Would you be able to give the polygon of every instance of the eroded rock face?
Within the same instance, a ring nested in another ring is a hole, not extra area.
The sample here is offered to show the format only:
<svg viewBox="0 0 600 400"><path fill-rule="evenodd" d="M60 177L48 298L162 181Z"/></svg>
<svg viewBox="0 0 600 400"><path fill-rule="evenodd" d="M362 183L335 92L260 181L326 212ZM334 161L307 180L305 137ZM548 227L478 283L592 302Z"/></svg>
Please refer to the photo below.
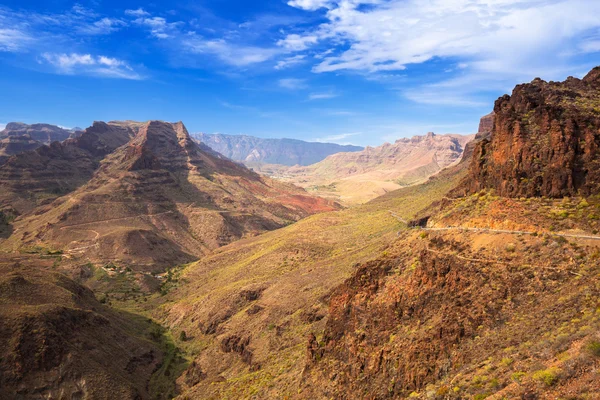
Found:
<svg viewBox="0 0 600 400"><path fill-rule="evenodd" d="M0 137L7 137L28 135L31 139L47 144L56 141L62 141L68 139L77 131L64 129L50 124L35 124L29 125L17 122L12 122L7 124L4 130L0 132Z"/></svg>
<svg viewBox="0 0 600 400"><path fill-rule="evenodd" d="M517 86L511 96L505 95L495 102L495 121L491 138L482 141L476 146L469 176L464 183L467 192L475 192L484 189L495 189L499 195L511 197L534 196L560 197L580 194L585 195L597 193L600 188L600 154L598 150L600 143L600 66L592 71L582 80L570 77L564 82L546 82L538 78L530 83ZM481 125L489 126L489 120Z"/></svg>

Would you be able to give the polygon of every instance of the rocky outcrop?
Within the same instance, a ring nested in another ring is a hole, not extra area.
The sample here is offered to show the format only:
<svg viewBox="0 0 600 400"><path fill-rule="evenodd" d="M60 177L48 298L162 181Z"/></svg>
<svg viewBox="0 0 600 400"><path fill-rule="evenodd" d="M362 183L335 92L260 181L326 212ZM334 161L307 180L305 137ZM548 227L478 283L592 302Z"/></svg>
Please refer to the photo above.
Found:
<svg viewBox="0 0 600 400"><path fill-rule="evenodd" d="M569 77L565 82L546 82L538 78L530 83L517 86L511 96L505 95L496 101L494 111L495 115L492 136L488 139L482 140L475 148L470 174L463 184L466 192L476 192L483 189L495 189L498 194L511 197L532 196L558 197L595 194L600 190L600 68L593 69L584 79ZM481 125L489 126L489 121Z"/></svg>
<svg viewBox="0 0 600 400"><path fill-rule="evenodd" d="M306 166L320 161L334 153L360 151L363 147L348 145L341 145L330 143L308 142L292 139L266 139L243 135L231 135L198 133L193 135L194 139L205 144L214 150L233 160L250 164L264 163L269 164L278 164L290 166L299 165Z"/></svg>
<svg viewBox="0 0 600 400"><path fill-rule="evenodd" d="M492 132L494 123L494 112L484 116L480 119L479 129L478 130L478 134L483 135L483 134Z"/></svg>

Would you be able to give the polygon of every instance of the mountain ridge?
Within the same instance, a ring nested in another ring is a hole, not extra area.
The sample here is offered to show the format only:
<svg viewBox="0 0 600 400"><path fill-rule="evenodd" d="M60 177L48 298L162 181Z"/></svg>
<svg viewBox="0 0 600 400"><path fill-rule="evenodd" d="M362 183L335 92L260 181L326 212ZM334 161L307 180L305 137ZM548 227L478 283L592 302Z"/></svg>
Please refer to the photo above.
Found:
<svg viewBox="0 0 600 400"><path fill-rule="evenodd" d="M235 161L243 162L249 165L262 164L277 164L290 166L299 165L309 165L319 161L332 154L344 151L361 151L363 147L351 145L340 145L332 143L308 142L296 139L290 139L260 138L247 135L232 135L197 133L192 135L197 140L205 144L214 150Z"/></svg>

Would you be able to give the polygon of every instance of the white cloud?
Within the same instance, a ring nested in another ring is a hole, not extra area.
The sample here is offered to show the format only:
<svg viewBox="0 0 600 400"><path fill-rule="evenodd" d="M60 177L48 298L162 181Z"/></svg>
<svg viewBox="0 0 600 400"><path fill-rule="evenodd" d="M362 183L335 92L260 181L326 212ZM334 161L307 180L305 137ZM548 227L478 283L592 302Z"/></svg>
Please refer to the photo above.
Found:
<svg viewBox="0 0 600 400"><path fill-rule="evenodd" d="M315 10L326 7L332 2L328 0L290 0L287 4L293 7L299 8L301 9L314 11Z"/></svg>
<svg viewBox="0 0 600 400"><path fill-rule="evenodd" d="M29 35L22 31L17 29L6 29L0 28L0 51L14 52L23 49L25 45L34 40Z"/></svg>
<svg viewBox="0 0 600 400"><path fill-rule="evenodd" d="M295 7L314 10L323 4L329 8L324 12L328 22L301 34L288 35L280 44L292 49L302 49L317 42L321 48L326 45L337 51L322 55L323 59L312 70L318 73L345 70L361 71L373 75L388 71L396 71L436 59L452 60L457 66L451 72L482 84L488 78L499 78L505 84L541 76L547 79L558 79L577 72L582 68L580 61L570 58L568 51L578 48L580 52L600 52L598 37L587 39L600 29L600 2L595 0L333 0L331 2L297 1L287 3ZM411 94L411 99L429 104L442 104L455 99L434 97L441 92L439 87L421 95ZM467 104L473 100L463 99ZM440 70L447 69L447 63Z"/></svg>
<svg viewBox="0 0 600 400"><path fill-rule="evenodd" d="M294 56L285 58L285 59L278 61L274 68L277 70L285 69L293 66L296 65L303 63L306 57L305 55L296 55Z"/></svg>
<svg viewBox="0 0 600 400"><path fill-rule="evenodd" d="M307 87L306 82L304 79L289 78L284 78L286 79L280 79L278 82L279 86L286 89L293 90L298 90L303 89Z"/></svg>
<svg viewBox="0 0 600 400"><path fill-rule="evenodd" d="M43 61L55 67L58 73L68 75L84 75L137 80L143 78L137 73L124 61L104 56L93 56L90 54L81 54L73 53L69 54L43 53L41 56Z"/></svg>
<svg viewBox="0 0 600 400"><path fill-rule="evenodd" d="M185 49L197 54L210 54L214 55L222 61L230 65L238 67L242 67L254 64L261 63L273 58L277 53L276 49L265 48L250 46L242 46L233 44L223 39L219 39L207 40L195 34L190 34L181 42Z"/></svg>
<svg viewBox="0 0 600 400"><path fill-rule="evenodd" d="M166 39L174 36L179 34L178 27L181 23L180 22L168 23L165 18L161 17L150 17L146 18L142 17L135 20L133 22L139 25L145 26L150 29L151 35L159 39Z"/></svg>
<svg viewBox="0 0 600 400"><path fill-rule="evenodd" d="M134 17L143 17L148 16L151 14L140 8L139 8L135 10L131 9L129 9L125 11L125 15L126 15Z"/></svg>
<svg viewBox="0 0 600 400"><path fill-rule="evenodd" d="M331 99L339 96L337 93L329 92L325 93L311 93L309 96L309 100L316 100Z"/></svg>
<svg viewBox="0 0 600 400"><path fill-rule="evenodd" d="M93 35L100 35L109 34L115 32L119 30L128 24L118 19L114 19L105 17L95 22L90 25L83 25L76 30L81 33Z"/></svg>
<svg viewBox="0 0 600 400"><path fill-rule="evenodd" d="M301 51L307 49L311 45L318 43L318 37L313 35L301 36L297 34L291 34L287 35L285 39L282 39L277 42L277 45L291 51Z"/></svg>

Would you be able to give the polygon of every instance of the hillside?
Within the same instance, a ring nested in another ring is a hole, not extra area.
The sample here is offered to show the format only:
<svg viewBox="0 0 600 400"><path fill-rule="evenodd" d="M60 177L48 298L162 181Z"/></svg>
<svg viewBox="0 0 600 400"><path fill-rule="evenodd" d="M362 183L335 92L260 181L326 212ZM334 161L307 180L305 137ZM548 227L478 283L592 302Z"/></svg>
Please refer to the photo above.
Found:
<svg viewBox="0 0 600 400"><path fill-rule="evenodd" d="M3 138L17 136L28 136L33 140L37 141L43 144L49 144L55 141L63 141L75 135L77 131L75 130L65 129L54 125L39 123L41 124L34 124L30 125L18 122L11 122L6 125L4 130L0 131L0 139Z"/></svg>
<svg viewBox="0 0 600 400"><path fill-rule="evenodd" d="M17 154L7 160L5 164L0 166L0 209L8 209L17 214L30 213L36 206L48 204L60 196L68 194L87 182L99 166L102 159L135 136L136 132L132 127L100 122L96 122L79 136L75 138L42 146L34 150Z"/></svg>
<svg viewBox="0 0 600 400"><path fill-rule="evenodd" d="M0 139L0 166L3 164L13 155L24 152L34 150L39 147L43 145L42 143L32 139L29 135L24 135L20 136L11 136L5 137Z"/></svg>
<svg viewBox="0 0 600 400"><path fill-rule="evenodd" d="M314 193L346 204L354 204L363 203L383 194L403 187L421 183L444 168L459 161L467 144L474 136L448 135L437 135L429 132L427 135L401 139L392 144L388 143L378 147L368 147L362 151L350 153L340 153L332 155L320 162L306 167L283 168L275 166L265 166L260 170L269 176L301 186Z"/></svg>
<svg viewBox="0 0 600 400"><path fill-rule="evenodd" d="M162 344L162 331L160 327L139 316L115 311L97 301L92 292L63 275L51 270L52 260L34 260L21 256L0 255L0 399L21 399L60 398L127 399L150 398L149 389L154 392L152 397L161 398L158 384L164 378L158 368L165 360L166 350Z"/></svg>
<svg viewBox="0 0 600 400"><path fill-rule="evenodd" d="M71 137L75 137L81 133L78 128L71 130L64 129L53 125L45 124L37 124L29 125L22 123L12 122L7 124L4 130L0 131L0 165L4 164L10 156L24 152L33 150L42 146L45 144L49 144L55 141L63 141Z"/></svg>
<svg viewBox="0 0 600 400"><path fill-rule="evenodd" d="M269 180L211 151L204 150L192 141L182 123L173 124L156 121L145 123L117 122L101 125L109 128L105 133L117 132L130 133L134 136L127 144L119 147L102 160L99 167L88 180L72 192L36 209L31 215L25 215L13 221L14 234L2 244L2 248L12 250L27 247L38 247L62 250L70 258L98 262L124 264L141 271L162 272L167 267L192 261L218 247L243 237L282 227L314 213L335 210L337 206L324 200L307 195L303 190L290 185ZM89 174L94 166L93 152L82 150L81 142L90 137L93 130L88 129L80 138L52 145L63 151L65 147L81 150L82 157L90 167L77 172ZM60 160L71 168L76 167L71 160ZM11 159L0 171L12 165L15 160ZM38 151L24 156L35 157ZM50 163L56 158L48 157Z"/></svg>
<svg viewBox="0 0 600 400"><path fill-rule="evenodd" d="M151 314L179 337L183 331L188 339L176 342L192 361L189 368L178 380L182 390L181 398L225 399L251 398L282 398L296 394L304 364L306 338L310 332L321 330L326 322L329 292L351 275L358 264L385 252L388 244L393 241L402 225L388 210L397 210L409 217L438 200L464 176L464 167L446 171L440 179L433 179L425 184L387 194L367 204L351 209L315 215L282 229L255 237L241 240L219 249L201 260L183 269L174 270L171 282L163 286L168 294L142 303L130 301L129 307Z"/></svg>
<svg viewBox="0 0 600 400"><path fill-rule="evenodd" d="M235 161L242 162L250 166L258 166L262 164L276 164L290 166L299 165L304 166L316 163L335 153L361 151L363 147L348 145L340 145L331 143L309 142L293 139L266 139L244 135L231 135L198 133L192 135L194 139L205 144L216 151Z"/></svg>
<svg viewBox="0 0 600 400"><path fill-rule="evenodd" d="M361 265L352 276L332 292L325 328L307 340L306 370L298 391L300 398L320 398L519 399L597 398L600 388L597 371L600 366L600 311L598 277L600 273L600 204L592 168L598 155L594 134L599 129L598 110L589 109L589 101L597 95L597 68L581 81L570 78L564 84L538 81L516 87L512 97L504 96L497 101L491 135L479 135L468 174L450 197L422 211L416 229L403 231L384 255ZM561 197L578 188L580 196ZM539 179L530 180L531 174L541 173ZM555 147L544 147L541 143L555 143ZM464 190L475 192L465 197ZM528 164L534 154L536 163Z"/></svg>

